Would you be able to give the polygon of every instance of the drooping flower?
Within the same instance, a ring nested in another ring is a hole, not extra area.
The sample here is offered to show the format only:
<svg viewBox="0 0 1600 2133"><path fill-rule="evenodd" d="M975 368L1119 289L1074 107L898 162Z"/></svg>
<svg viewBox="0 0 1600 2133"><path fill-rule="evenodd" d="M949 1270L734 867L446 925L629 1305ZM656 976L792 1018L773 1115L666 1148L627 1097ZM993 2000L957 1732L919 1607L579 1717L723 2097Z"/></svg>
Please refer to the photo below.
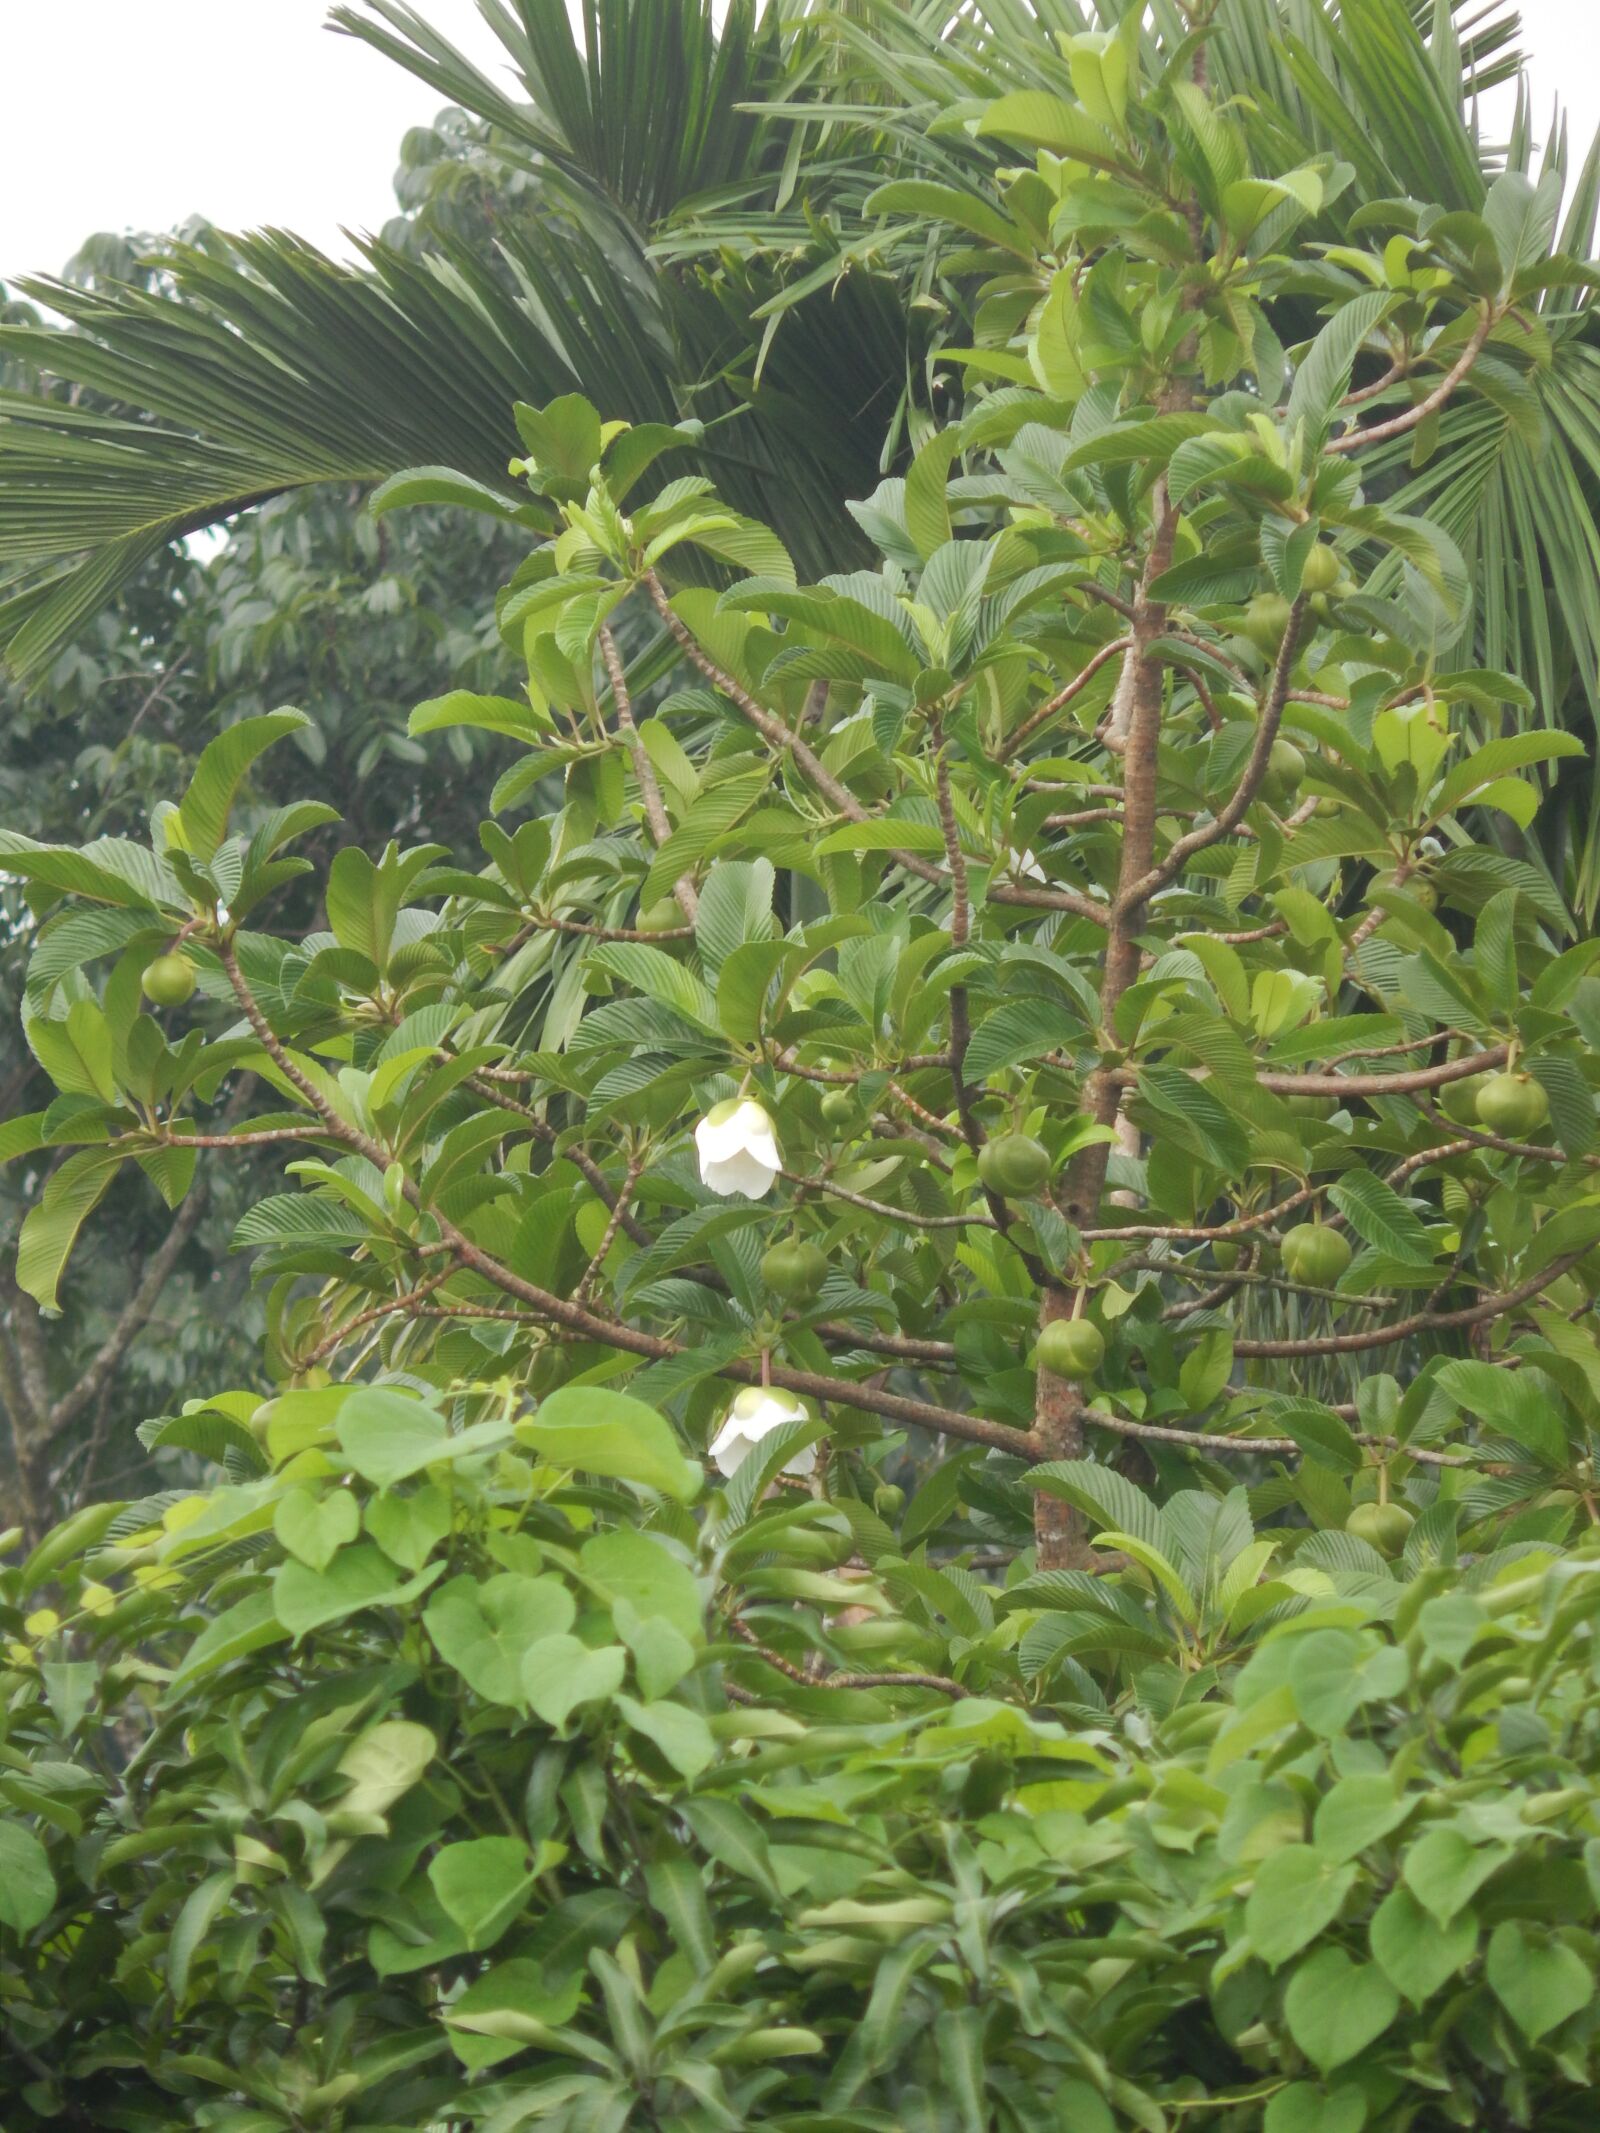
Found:
<svg viewBox="0 0 1600 2133"><path fill-rule="evenodd" d="M729 1099L714 1106L696 1127L695 1137L702 1183L718 1196L764 1198L782 1169L782 1158L776 1142L774 1123L763 1106L749 1099Z"/></svg>
<svg viewBox="0 0 1600 2133"><path fill-rule="evenodd" d="M810 1419L806 1407L795 1395L781 1390L754 1386L743 1389L736 1397L709 1448L709 1455L724 1476L732 1478L752 1450L774 1429L785 1423ZM807 1445L785 1463L782 1472L807 1476L815 1469L815 1448Z"/></svg>

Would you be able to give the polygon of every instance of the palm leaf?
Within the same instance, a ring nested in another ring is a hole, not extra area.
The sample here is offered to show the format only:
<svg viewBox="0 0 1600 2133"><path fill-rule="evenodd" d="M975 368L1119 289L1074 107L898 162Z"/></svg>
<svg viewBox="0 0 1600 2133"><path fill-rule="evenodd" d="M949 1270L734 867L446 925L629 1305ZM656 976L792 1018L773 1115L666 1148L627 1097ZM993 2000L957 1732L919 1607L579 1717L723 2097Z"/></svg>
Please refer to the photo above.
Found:
<svg viewBox="0 0 1600 2133"><path fill-rule="evenodd" d="M374 240L354 270L281 233L172 253L159 289L29 287L69 319L70 332L0 326L0 354L45 374L41 392L0 401L0 562L23 572L0 616L0 641L13 668L31 676L158 547L283 490L324 481L371 483L413 463L445 464L507 491L511 403L577 390L629 419L702 419L708 467L737 506L773 523L804 571L839 558L843 499L869 491L885 458L917 440L923 358L943 337L964 337L972 289L944 267L961 234L869 214L865 202L886 177L911 174L982 191L1008 150L970 137L951 116L1013 86L1071 87L1057 33L1098 26L1103 10L1070 0L986 0L953 16L941 0L859 0L837 12L806 4L787 17L737 0L718 34L710 0L583 0L579 31L547 0L479 0L510 61L505 84L472 65L403 0L368 0L335 20L483 121L494 154L536 178L537 219L509 221L493 257L446 241L421 258ZM1210 58L1215 86L1236 94L1264 167L1286 167L1312 144L1344 153L1359 171L1329 236L1363 204L1402 193L1476 207L1487 169L1528 156L1525 107L1503 148L1478 143L1470 98L1517 68L1515 8L1380 0L1226 0ZM1493 451L1476 402L1450 414L1444 510L1480 501L1478 626L1533 655L1547 704L1574 656L1600 638L1600 615L1573 638L1542 591L1557 572L1528 512L1586 493L1600 398L1581 314L1541 389L1550 436L1567 469L1535 459L1503 422ZM1590 162L1571 201L1586 251L1597 179ZM1181 30L1174 0L1154 0L1156 28ZM1542 561L1513 615L1511 595L1533 554ZM64 405L68 390L106 411L89 417Z"/></svg>

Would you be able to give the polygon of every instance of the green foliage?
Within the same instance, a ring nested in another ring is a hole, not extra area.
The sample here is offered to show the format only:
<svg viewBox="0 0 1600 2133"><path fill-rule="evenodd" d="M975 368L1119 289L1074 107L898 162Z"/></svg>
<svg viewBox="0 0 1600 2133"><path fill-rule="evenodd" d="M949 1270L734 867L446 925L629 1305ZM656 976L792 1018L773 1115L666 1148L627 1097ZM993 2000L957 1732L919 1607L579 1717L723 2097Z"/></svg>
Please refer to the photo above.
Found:
<svg viewBox="0 0 1600 2133"><path fill-rule="evenodd" d="M144 1423L157 1461L210 1460L218 1477L82 1516L3 1570L6 2122L224 2128L808 2128L1172 2133L1201 2111L1232 2133L1587 2123L1594 2070L1597 1272L1595 948L1523 840L1572 737L1502 729L1527 692L1471 646L1472 577L1448 525L1408 510L1372 458L1493 379L1543 292L1585 288L1524 180L1453 166L1434 206L1368 213L1331 255L1311 224L1352 186L1358 143L1255 133L1194 71L1197 44L1130 19L962 115L1011 156L973 214L921 192L901 205L990 244L1002 213L1024 214L976 328L963 404L855 513L881 561L808 582L783 539L697 472L692 426L615 420L574 392L515 408L530 544L495 610L518 690L432 690L416 731L482 731L504 763L473 853L409 830L297 863L330 826L315 799L254 819L240 796L308 731L265 712L214 741L141 838L3 836L35 934L25 1029L55 1099L9 1130L13 1159L61 1152L19 1239L18 1280L43 1309L72 1294L78 1233L133 1175L181 1207L198 1161L281 1147L289 1177L237 1223L267 1301L262 1378ZM1340 18L1363 63L1401 78L1423 50L1404 13L1364 0ZM506 500L431 466L388 485L380 511ZM148 1012L143 973L178 943L198 974L192 1000Z"/></svg>
<svg viewBox="0 0 1600 2133"><path fill-rule="evenodd" d="M230 1454L233 1482L209 1494L150 1499L2 1575L10 1628L0 1923L7 1989L6 2125L266 2129L393 2126L1168 2127L1202 2104L1229 2126L1583 2125L1595 2062L1599 1765L1593 1723L1597 1558L1548 1550L1406 1575L1302 1547L1271 1583L1243 1501L1185 1489L1157 1507L1104 1467L1053 1476L1169 1546L1142 1554L1173 1603L1164 1623L1139 1600L1139 1574L1024 1576L1003 1593L869 1537L873 1566L839 1570L871 1529L858 1505L726 1489L688 1513L655 1491L649 1451L602 1483L572 1472L491 1392L449 1403L347 1386L282 1393L255 1417L268 1451ZM875 1665L915 1662L920 1674L855 1673L843 1601L874 1631ZM1089 1668L1134 1651L1135 1697L1104 1700ZM605 1398L572 1391L573 1404L604 1431Z"/></svg>

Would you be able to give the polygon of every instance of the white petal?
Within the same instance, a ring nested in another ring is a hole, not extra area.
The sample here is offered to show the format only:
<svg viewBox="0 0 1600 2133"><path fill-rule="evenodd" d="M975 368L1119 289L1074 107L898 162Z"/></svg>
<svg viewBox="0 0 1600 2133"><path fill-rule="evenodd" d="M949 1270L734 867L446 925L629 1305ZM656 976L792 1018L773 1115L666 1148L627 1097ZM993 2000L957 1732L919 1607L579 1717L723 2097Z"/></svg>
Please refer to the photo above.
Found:
<svg viewBox="0 0 1600 2133"><path fill-rule="evenodd" d="M702 1167L709 1163L724 1161L742 1150L746 1144L746 1136L739 1117L734 1115L716 1124L709 1117L701 1119L695 1128L695 1140Z"/></svg>
<svg viewBox="0 0 1600 2133"><path fill-rule="evenodd" d="M770 1167L775 1174L782 1169L782 1158L775 1139L775 1132L771 1120L764 1118L760 1126L754 1128L746 1135L745 1152Z"/></svg>
<svg viewBox="0 0 1600 2133"><path fill-rule="evenodd" d="M776 1169L743 1149L722 1161L701 1161L701 1182L712 1192L722 1197L740 1196L758 1200L768 1193L777 1174Z"/></svg>
<svg viewBox="0 0 1600 2133"><path fill-rule="evenodd" d="M784 1464L783 1472L799 1476L808 1476L815 1470L816 1462L815 1446L807 1446Z"/></svg>
<svg viewBox="0 0 1600 2133"><path fill-rule="evenodd" d="M746 1435L743 1424L731 1416L725 1422L708 1448L710 1457L725 1477L732 1477L753 1448L752 1440Z"/></svg>
<svg viewBox="0 0 1600 2133"><path fill-rule="evenodd" d="M808 1419L808 1411L795 1395L776 1389L767 1389L762 1392L761 1404L741 1416L741 1426L754 1438L759 1438L784 1423Z"/></svg>

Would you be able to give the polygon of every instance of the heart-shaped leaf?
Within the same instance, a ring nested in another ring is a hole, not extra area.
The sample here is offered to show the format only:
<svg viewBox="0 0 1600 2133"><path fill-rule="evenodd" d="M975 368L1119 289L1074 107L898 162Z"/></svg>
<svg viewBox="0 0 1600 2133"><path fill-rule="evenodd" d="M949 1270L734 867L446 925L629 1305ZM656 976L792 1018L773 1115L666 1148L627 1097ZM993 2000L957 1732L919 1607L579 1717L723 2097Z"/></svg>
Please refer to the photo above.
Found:
<svg viewBox="0 0 1600 2133"><path fill-rule="evenodd" d="M1330 2093L1310 2082L1295 2082L1269 2099L1263 2122L1263 2133L1360 2133L1367 2114L1367 2101L1361 2089L1348 2085Z"/></svg>
<svg viewBox="0 0 1600 2133"><path fill-rule="evenodd" d="M291 1488L279 1501L274 1512L274 1530L282 1546L299 1561L318 1573L325 1569L339 1549L355 1538L360 1526L360 1506L349 1490L338 1486L321 1495L304 1485Z"/></svg>
<svg viewBox="0 0 1600 2133"><path fill-rule="evenodd" d="M1460 1830L1446 1826L1427 1831L1407 1852L1403 1869L1404 1880L1422 1905L1443 1926L1468 1904L1481 1886L1511 1854L1506 1847L1495 1845L1474 1846Z"/></svg>
<svg viewBox="0 0 1600 2133"><path fill-rule="evenodd" d="M1316 1851L1336 1863L1351 1859L1378 1842L1406 1819L1416 1802L1397 1796L1392 1780L1382 1775L1358 1775L1339 1780L1324 1797L1317 1808L1312 1835Z"/></svg>
<svg viewBox="0 0 1600 2133"><path fill-rule="evenodd" d="M1580 1956L1554 1935L1515 1921L1504 1921L1492 1934L1486 1956L1486 1973L1492 1990L1530 2042L1544 2036L1589 2003L1594 1994L1594 1975Z"/></svg>
<svg viewBox="0 0 1600 2133"><path fill-rule="evenodd" d="M626 1653L620 1646L589 1647L576 1637L563 1633L543 1637L523 1654L521 1669L522 1694L537 1716L556 1729L563 1726L573 1710L585 1703L609 1697L620 1687L626 1668Z"/></svg>
<svg viewBox="0 0 1600 2133"><path fill-rule="evenodd" d="M480 1583L466 1576L453 1579L432 1598L424 1618L430 1636L443 1658L481 1695L492 1702L520 1709L526 1702L522 1682L523 1653L537 1641L568 1629L576 1609L569 1589L554 1576L530 1576L508 1572Z"/></svg>
<svg viewBox="0 0 1600 2133"><path fill-rule="evenodd" d="M1470 1960L1477 1947L1478 1923L1471 1910L1461 1911L1443 1927L1426 1912L1407 1888L1394 1888L1375 1912L1368 1928L1373 1955L1393 1984L1414 2005L1420 2007Z"/></svg>
<svg viewBox="0 0 1600 2133"><path fill-rule="evenodd" d="M1332 1922L1355 1879L1355 1867L1334 1865L1306 1844L1291 1844L1275 1852L1258 1870L1246 1907L1246 1931L1259 1957L1273 1969L1291 1957Z"/></svg>
<svg viewBox="0 0 1600 2133"><path fill-rule="evenodd" d="M1285 1994L1285 2015L1292 2038L1324 2075L1352 2060L1388 2028L1400 2010L1399 1993L1378 1965L1356 1963L1342 1947L1328 1947L1311 1957L1296 1971Z"/></svg>
<svg viewBox="0 0 1600 2133"><path fill-rule="evenodd" d="M492 1837L446 1845L433 1857L427 1873L443 1909L464 1935L468 1949L480 1950L493 1946L515 1919L535 1879L534 1862L525 1844L513 1837Z"/></svg>

